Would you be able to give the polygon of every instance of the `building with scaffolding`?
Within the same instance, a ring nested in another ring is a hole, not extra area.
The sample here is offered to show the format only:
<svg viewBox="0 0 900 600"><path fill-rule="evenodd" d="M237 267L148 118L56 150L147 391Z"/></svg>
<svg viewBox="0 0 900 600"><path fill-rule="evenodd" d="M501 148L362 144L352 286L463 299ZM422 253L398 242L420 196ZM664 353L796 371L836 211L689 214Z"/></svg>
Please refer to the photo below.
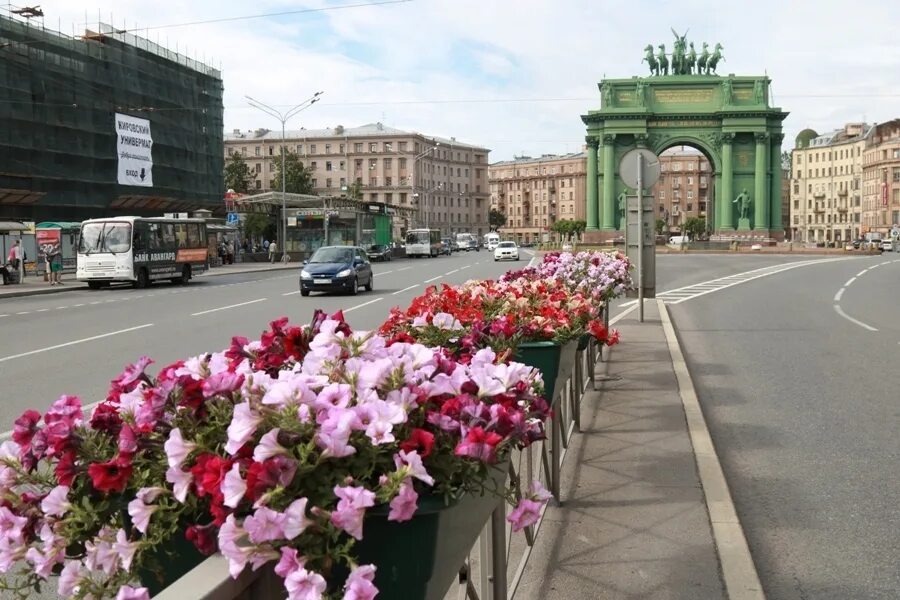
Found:
<svg viewBox="0 0 900 600"><path fill-rule="evenodd" d="M0 14L0 217L34 221L73 221L118 214L157 215L164 211L222 210L224 165L222 83L220 71L125 31L101 24L81 36L69 36L35 25L35 20Z"/></svg>

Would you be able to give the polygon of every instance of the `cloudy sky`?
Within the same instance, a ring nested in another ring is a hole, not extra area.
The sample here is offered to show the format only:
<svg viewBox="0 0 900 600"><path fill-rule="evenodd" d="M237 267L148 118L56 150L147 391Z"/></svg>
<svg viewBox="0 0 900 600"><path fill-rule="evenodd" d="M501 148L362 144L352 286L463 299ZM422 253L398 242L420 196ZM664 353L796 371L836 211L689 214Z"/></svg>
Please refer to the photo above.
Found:
<svg viewBox="0 0 900 600"><path fill-rule="evenodd" d="M579 151L585 134L579 115L599 105L598 81L603 77L627 77L646 73L641 61L644 45L672 42L671 25L696 42L721 42L725 48L720 74L770 75L776 104L788 110L786 147L805 126L822 132L856 120L881 122L900 117L900 42L896 37L897 0L732 0L631 0L623 3L600 0L411 0L382 5L340 8L379 0L192 0L42 0L46 26L71 34L100 19L120 27L152 28L146 36L222 68L225 90L225 129L276 128L273 120L247 106L244 96L249 94L270 104L292 106L323 89L323 100L294 119L289 126L315 128L358 125L380 121L390 126L482 144L492 149L491 161L518 155ZM305 9L327 9L268 17L240 18ZM196 22L235 17L225 21L203 24Z"/></svg>

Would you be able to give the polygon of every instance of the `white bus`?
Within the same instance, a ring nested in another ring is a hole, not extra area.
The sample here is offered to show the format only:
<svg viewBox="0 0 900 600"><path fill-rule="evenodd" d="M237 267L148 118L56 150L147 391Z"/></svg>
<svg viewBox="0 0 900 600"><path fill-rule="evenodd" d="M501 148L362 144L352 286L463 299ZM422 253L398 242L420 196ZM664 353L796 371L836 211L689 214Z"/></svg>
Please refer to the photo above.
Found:
<svg viewBox="0 0 900 600"><path fill-rule="evenodd" d="M406 255L409 257L435 257L440 254L442 245L440 229L414 229L408 231L406 237Z"/></svg>
<svg viewBox="0 0 900 600"><path fill-rule="evenodd" d="M484 241L484 245L487 250L492 251L499 245L500 239L500 235L495 232L491 232L484 235L483 239Z"/></svg>
<svg viewBox="0 0 900 600"><path fill-rule="evenodd" d="M167 279L175 283L187 283L194 275L207 269L209 253L206 224L202 219L151 218L136 217L113 217L83 221L77 247L76 280L87 282L92 290L107 286L113 282L132 282L138 287L145 287L155 280Z"/></svg>

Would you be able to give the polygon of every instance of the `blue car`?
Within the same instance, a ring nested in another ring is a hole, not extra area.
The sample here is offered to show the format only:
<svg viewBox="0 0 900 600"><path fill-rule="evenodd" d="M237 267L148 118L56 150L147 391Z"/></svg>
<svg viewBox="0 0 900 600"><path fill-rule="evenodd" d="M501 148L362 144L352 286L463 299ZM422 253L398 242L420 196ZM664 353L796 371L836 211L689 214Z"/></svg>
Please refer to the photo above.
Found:
<svg viewBox="0 0 900 600"><path fill-rule="evenodd" d="M319 248L304 265L300 274L300 291L302 296L308 296L312 291L331 292L342 292L356 295L361 286L370 292L373 288L374 280L371 265L363 248L349 246L328 246Z"/></svg>

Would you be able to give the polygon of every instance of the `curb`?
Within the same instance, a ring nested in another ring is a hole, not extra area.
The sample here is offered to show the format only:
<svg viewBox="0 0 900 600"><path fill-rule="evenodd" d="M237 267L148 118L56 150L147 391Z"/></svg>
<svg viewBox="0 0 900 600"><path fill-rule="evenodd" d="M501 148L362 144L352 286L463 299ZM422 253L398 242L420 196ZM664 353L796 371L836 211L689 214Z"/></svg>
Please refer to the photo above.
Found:
<svg viewBox="0 0 900 600"><path fill-rule="evenodd" d="M695 389L666 306L662 300L657 300L658 308L677 381L708 512L727 595L730 600L765 600L765 595L724 475L714 444L709 433Z"/></svg>
<svg viewBox="0 0 900 600"><path fill-rule="evenodd" d="M89 289L86 285L74 283L74 284L66 286L41 289L33 289L7 293L0 292L0 299L52 294L69 292L74 291L84 291ZM246 270L240 271L214 272L208 271L202 275L198 275L197 279L227 275L240 275L267 272L289 270L299 267L296 265L283 266L279 264L259 269Z"/></svg>

